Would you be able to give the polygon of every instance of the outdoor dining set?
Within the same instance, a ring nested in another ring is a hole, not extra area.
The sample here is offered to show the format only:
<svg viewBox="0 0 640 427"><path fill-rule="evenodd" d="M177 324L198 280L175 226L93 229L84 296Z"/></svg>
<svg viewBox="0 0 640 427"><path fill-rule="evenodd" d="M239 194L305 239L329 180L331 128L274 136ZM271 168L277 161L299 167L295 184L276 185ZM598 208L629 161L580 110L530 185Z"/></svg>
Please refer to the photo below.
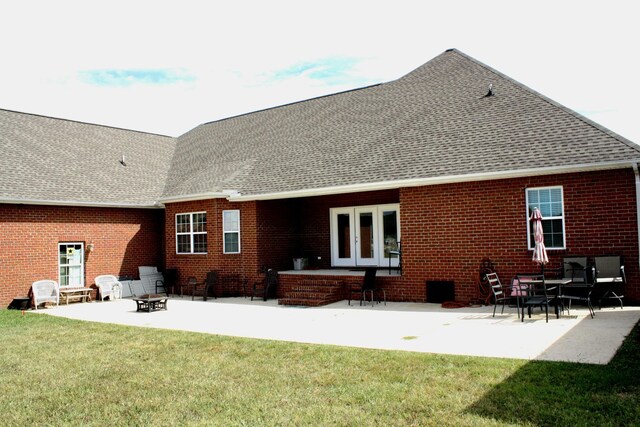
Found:
<svg viewBox="0 0 640 427"><path fill-rule="evenodd" d="M587 257L567 257L563 259L563 267L558 271L547 271L547 273L528 273L516 274L508 285L503 285L497 273L493 272L485 275L486 280L491 289L494 305L493 316L495 317L497 306L502 305L501 313L504 313L505 305L515 305L520 320L525 321L525 309L530 319L534 308L538 307L544 310L547 323L549 315L549 308L553 307L557 319L565 309L569 315L573 303L579 303L587 307L591 318L595 317L594 305L595 301L601 309L603 301L614 300L615 304L623 308L623 289L626 282L625 270L620 256L596 256L591 263ZM554 273L557 277L551 278L547 277Z"/></svg>

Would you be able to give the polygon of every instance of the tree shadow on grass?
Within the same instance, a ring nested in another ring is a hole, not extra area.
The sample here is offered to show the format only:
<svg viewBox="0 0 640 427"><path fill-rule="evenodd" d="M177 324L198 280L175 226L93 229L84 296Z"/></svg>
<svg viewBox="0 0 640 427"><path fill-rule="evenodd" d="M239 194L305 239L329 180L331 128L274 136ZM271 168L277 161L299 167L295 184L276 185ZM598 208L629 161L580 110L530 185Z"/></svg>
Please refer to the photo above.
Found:
<svg viewBox="0 0 640 427"><path fill-rule="evenodd" d="M502 422L543 426L554 425L640 425L640 322L631 332L612 361L607 365L595 365L561 362L531 361L508 378L494 387L479 400L470 405L466 410L470 413L497 420Z"/></svg>

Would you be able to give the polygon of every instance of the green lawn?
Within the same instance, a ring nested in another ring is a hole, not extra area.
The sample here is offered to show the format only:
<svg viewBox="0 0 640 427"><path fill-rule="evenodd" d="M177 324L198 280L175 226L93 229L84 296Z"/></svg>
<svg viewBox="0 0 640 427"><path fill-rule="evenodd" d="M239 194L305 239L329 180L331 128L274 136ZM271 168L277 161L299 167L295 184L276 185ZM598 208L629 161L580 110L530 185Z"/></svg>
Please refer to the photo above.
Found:
<svg viewBox="0 0 640 427"><path fill-rule="evenodd" d="M17 311L0 310L0 403L1 425L225 425L437 425L441 426L478 425L640 425L640 329L637 325L612 363L607 366L409 353L266 341L82 322Z"/></svg>

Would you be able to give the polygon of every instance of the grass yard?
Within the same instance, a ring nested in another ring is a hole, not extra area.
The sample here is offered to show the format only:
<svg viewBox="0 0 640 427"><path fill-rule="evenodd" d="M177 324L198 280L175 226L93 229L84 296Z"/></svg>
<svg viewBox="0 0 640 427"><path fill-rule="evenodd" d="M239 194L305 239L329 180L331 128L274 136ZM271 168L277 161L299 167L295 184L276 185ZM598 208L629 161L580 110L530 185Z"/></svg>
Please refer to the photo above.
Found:
<svg viewBox="0 0 640 427"><path fill-rule="evenodd" d="M83 322L16 311L0 310L0 404L1 424L13 426L36 425L249 425L421 425L455 426L548 425L640 425L640 329L637 325L614 360L607 366L424 354L275 342Z"/></svg>

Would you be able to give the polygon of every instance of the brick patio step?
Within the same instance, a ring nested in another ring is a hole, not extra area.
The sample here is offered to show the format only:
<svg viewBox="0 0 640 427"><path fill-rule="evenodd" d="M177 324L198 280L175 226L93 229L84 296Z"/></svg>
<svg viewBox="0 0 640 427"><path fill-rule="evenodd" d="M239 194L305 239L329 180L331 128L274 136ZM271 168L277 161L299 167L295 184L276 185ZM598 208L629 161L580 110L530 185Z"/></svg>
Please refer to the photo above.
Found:
<svg viewBox="0 0 640 427"><path fill-rule="evenodd" d="M316 280L302 280L286 292L284 297L279 299L278 303L282 305L292 305L316 307L339 301L344 299L344 289L342 283L338 281Z"/></svg>

